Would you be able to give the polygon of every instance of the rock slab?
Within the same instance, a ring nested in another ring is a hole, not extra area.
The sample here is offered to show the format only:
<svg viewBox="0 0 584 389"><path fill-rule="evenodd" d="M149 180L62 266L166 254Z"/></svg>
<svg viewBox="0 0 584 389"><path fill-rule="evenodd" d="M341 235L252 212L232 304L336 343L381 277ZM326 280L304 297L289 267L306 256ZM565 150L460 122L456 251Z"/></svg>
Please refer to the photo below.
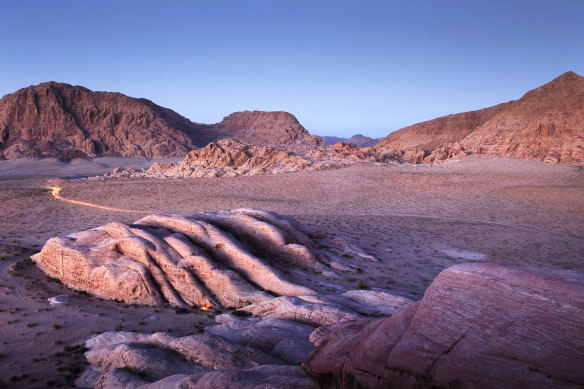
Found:
<svg viewBox="0 0 584 389"><path fill-rule="evenodd" d="M321 328L311 335L311 340L317 348L302 365L319 387L361 387L365 388L394 387L468 387L485 388L518 387L543 388L556 387L563 388L584 386L584 273L566 270L526 267L508 267L492 264L466 264L454 266L440 273L427 290L422 300L408 305L388 319L348 321L340 324Z"/></svg>

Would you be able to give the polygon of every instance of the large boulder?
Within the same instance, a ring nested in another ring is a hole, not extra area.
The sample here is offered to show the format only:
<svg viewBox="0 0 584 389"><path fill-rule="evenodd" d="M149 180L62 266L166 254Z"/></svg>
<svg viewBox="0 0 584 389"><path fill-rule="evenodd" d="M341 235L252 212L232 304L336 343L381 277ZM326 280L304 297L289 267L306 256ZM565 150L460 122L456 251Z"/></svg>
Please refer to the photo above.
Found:
<svg viewBox="0 0 584 389"><path fill-rule="evenodd" d="M298 266L319 271L327 271L327 267L319 261L312 248L313 243L308 230L289 218L273 213L248 209L198 214L189 216L167 215L149 215L130 225L114 223L61 238L50 239L39 253L32 258L46 273L73 288L83 290L97 296L150 305L168 302L177 306L227 306L238 307L272 298L272 294L293 296L315 294L311 289L291 282L278 268Z"/></svg>
<svg viewBox="0 0 584 389"><path fill-rule="evenodd" d="M584 386L584 284L584 273L566 270L528 267L509 267L492 264L465 264L452 267L440 273L427 290L422 300L408 305L390 318L373 320L357 320L320 328L311 335L311 340L318 349L304 362L303 367L320 387L359 387L368 388L391 387L468 387L483 388L520 387L540 388Z"/></svg>

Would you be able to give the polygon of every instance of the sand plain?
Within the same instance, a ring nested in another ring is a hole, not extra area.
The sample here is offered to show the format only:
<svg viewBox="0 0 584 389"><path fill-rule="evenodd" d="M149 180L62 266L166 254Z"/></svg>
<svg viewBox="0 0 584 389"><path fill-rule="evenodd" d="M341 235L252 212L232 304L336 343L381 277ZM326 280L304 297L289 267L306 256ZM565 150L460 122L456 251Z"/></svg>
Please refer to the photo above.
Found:
<svg viewBox="0 0 584 389"><path fill-rule="evenodd" d="M152 179L115 179L103 181L63 180L60 176L104 173L119 165L145 167L146 161L78 161L75 166L54 161L17 164L11 161L0 161L0 387L68 387L85 364L80 345L92 334L120 328L145 332L166 331L180 335L194 332L213 322L214 312L196 312L183 315L170 308L139 307L95 298L72 291L48 278L25 258L39 250L48 238L102 225L111 221L131 222L141 217L138 213L108 211L60 201L52 197L47 187L58 183L65 197L112 207L158 213L189 213L246 207L259 208L289 215L331 236L349 237L380 262L358 263L365 271L348 275L343 281L347 288L355 289L359 284L387 289L417 300L440 271L455 264L480 261L584 270L584 172L581 168L490 156L475 156L455 163L436 165L390 165L366 163L335 170L246 177L156 180ZM62 294L72 295L69 305L50 307L46 298ZM314 279L304 279L302 283L318 289ZM144 318L157 315L159 320L148 322Z"/></svg>

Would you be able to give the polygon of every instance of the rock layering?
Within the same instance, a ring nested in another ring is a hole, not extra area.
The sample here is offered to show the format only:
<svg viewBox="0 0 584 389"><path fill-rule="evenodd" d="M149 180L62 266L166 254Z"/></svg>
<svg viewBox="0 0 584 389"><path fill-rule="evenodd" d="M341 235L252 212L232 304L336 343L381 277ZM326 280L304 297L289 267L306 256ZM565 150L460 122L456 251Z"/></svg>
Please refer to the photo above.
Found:
<svg viewBox="0 0 584 389"><path fill-rule="evenodd" d="M492 264L465 264L452 267L440 273L427 290L422 300L408 305L390 318L374 320L357 320L320 328L311 335L311 341L318 349L303 363L303 367L315 381L318 387L359 387L368 388L391 387L468 387L485 388L516 387L544 388L584 386L584 329L584 273L557 269L508 267Z"/></svg>
<svg viewBox="0 0 584 389"><path fill-rule="evenodd" d="M159 106L146 99L136 99L118 93L102 92L94 92L83 87L53 82L49 82L22 89L12 94L4 96L0 101L0 155L8 159L26 157L54 157L66 159L99 155L115 155L129 157L181 157L187 154L194 146L191 140L185 133L193 124L189 120L170 110Z"/></svg>
<svg viewBox="0 0 584 389"><path fill-rule="evenodd" d="M258 315L285 318L298 317L298 321L313 325L328 324L376 312L373 308L381 299L396 307L402 307L408 299L400 300L383 291L371 291L370 302L363 301L363 297L349 293L345 296L318 296L314 290L291 281L283 272L290 270L312 271L330 277L339 277L333 270L356 272L356 266L343 261L339 256L348 256L360 261L376 260L348 241L326 252L317 248L314 239L326 239L291 218L274 213L252 209L235 210L189 215L149 215L130 225L114 223L60 238L51 238L39 253L32 257L39 267L68 286L101 297L139 304L158 305L169 303L178 307L227 307L242 308ZM344 241L335 237L332 242Z"/></svg>
<svg viewBox="0 0 584 389"><path fill-rule="evenodd" d="M533 159L554 163L564 163L584 165L584 78L572 72L567 72L549 83L526 93L521 99L481 110L451 115L410 126L390 134L376 145L377 149L396 152L396 150L416 149L421 151L424 162L435 162L450 158L463 157L469 154L494 154Z"/></svg>
<svg viewBox="0 0 584 389"><path fill-rule="evenodd" d="M183 387L196 388L227 388L231 387L252 388L266 387L277 388L313 388L312 380L301 370L299 364L314 348L307 339L314 328L287 320L270 318L266 319L258 318L241 319L231 315L220 315L216 319L220 324L207 327L203 333L178 338L166 333L145 334L130 332L107 332L89 339L86 343L86 357L91 366L78 381L78 385L104 389L115 388L155 388L159 389Z"/></svg>
<svg viewBox="0 0 584 389"><path fill-rule="evenodd" d="M339 294L323 294L292 281L284 275L284 268L304 279L310 271L333 280L341 277L335 271L353 272L356 267L338 257L351 257L356 261L373 261L377 260L341 236L329 239L314 232L289 217L253 209L236 210L180 216L176 215L149 215L130 225L115 223L48 241L33 259L45 272L73 288L83 290L97 296L142 304L170 304L184 308L195 305L204 308L216 307L239 308L233 315L220 315L216 319L220 324L207 327L204 332L178 338L166 333L143 334L130 332L107 332L88 340L86 357L92 367L79 379L78 385L100 388L168 388L185 387L200 388L235 387L312 388L313 382L300 368L300 364L313 349L309 337L316 327L372 316L383 317L393 314L412 301L383 290L348 290L327 281L326 288L340 290Z"/></svg>

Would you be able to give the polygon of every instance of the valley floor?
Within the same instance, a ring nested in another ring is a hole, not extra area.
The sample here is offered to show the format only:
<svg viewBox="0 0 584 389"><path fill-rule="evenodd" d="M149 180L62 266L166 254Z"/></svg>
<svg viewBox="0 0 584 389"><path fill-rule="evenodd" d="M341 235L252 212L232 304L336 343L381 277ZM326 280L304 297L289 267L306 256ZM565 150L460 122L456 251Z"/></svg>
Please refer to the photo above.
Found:
<svg viewBox="0 0 584 389"><path fill-rule="evenodd" d="M7 385L17 387L42 387L50 380L57 386L67 386L85 362L77 346L94 333L120 328L141 331L170 331L176 334L186 334L212 322L212 312L179 316L170 308L136 307L80 295L52 281L32 264L19 261L39 250L47 239L116 221L131 222L140 218L140 214L114 212L63 202L53 198L47 188L58 182L65 197L118 208L143 210L153 213L190 213L247 207L259 208L288 215L331 236L347 236L381 261L360 265L365 271L344 280L346 286L354 290L359 284L387 289L418 300L440 270L459 263L480 261L584 270L584 169L490 156L475 156L456 163L437 165L391 165L364 164L333 170L246 177L177 179L173 180L127 179L100 181L66 181L53 178L62 175L105 172L90 164L75 169L57 162L45 176L41 164L18 171L14 162L0 160L0 379ZM57 294L74 295L70 305L50 308L46 299ZM147 324L142 320L155 313L161 319ZM101 169L107 171L113 161L105 161Z"/></svg>

